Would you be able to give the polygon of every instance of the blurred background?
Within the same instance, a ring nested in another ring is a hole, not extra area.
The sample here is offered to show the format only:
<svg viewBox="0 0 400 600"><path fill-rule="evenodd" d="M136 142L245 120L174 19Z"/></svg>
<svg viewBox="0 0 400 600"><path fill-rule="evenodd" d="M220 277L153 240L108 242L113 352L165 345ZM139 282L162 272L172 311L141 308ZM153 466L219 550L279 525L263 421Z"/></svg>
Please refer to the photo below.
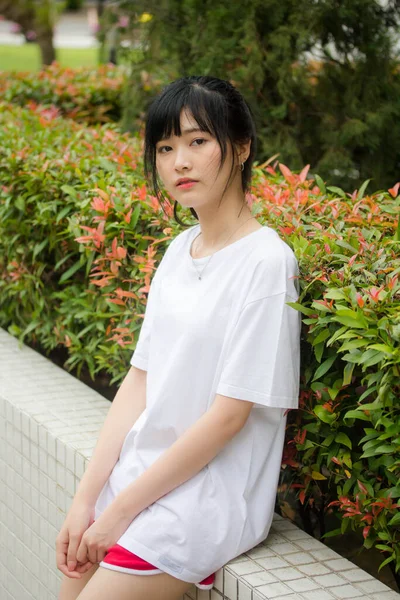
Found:
<svg viewBox="0 0 400 600"><path fill-rule="evenodd" d="M400 492L399 419L400 325L400 0L131 0L127 1L77 0L0 0L0 329L40 352L112 401L123 378L142 323L151 276L170 239L181 231L172 202L165 202L162 211L143 176L143 120L150 102L167 83L183 75L212 75L231 81L243 94L254 112L258 141L250 205L260 221L271 223L296 253L301 273L303 321L301 410L291 414L278 497L279 511L324 542L398 592L400 588ZM55 528L64 510L64 497L58 498L41 513L43 523L59 509L49 537L49 563L53 564ZM6 494L11 522L18 499ZM9 562L18 578L22 570L11 551ZM367 400L365 413L348 410ZM37 578L45 580L47 571L38 564ZM50 595L31 593L34 598L49 599ZM33 568L38 554L32 542Z"/></svg>
<svg viewBox="0 0 400 600"><path fill-rule="evenodd" d="M231 80L244 93L254 112L259 132L258 162L262 162L275 155L292 169L298 169L307 164L331 185L351 190L370 180L369 190L387 189L397 181L400 170L400 0L392 0L263 0L229 1L158 0L134 1L74 0L33 2L29 0L0 0L0 71L38 71L56 60L61 66L78 67L113 64L127 75L121 92L119 122L123 131L137 131L149 101L168 81L185 74L210 74Z"/></svg>

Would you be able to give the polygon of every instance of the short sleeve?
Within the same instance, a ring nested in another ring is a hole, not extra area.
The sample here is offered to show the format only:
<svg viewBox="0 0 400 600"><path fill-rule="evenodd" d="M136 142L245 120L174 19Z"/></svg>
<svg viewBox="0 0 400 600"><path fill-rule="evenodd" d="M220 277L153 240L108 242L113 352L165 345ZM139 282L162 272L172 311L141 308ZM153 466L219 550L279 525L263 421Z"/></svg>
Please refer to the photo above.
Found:
<svg viewBox="0 0 400 600"><path fill-rule="evenodd" d="M154 275L149 288L144 316L138 339L136 345L135 349L130 361L131 365L143 370L147 370L149 351L151 328L152 330L152 324L157 292L157 277Z"/></svg>
<svg viewBox="0 0 400 600"><path fill-rule="evenodd" d="M296 301L286 291L247 303L242 309L231 334L217 387L216 393L235 398L253 402L262 407L298 408L300 365L300 347L301 313L286 303Z"/></svg>

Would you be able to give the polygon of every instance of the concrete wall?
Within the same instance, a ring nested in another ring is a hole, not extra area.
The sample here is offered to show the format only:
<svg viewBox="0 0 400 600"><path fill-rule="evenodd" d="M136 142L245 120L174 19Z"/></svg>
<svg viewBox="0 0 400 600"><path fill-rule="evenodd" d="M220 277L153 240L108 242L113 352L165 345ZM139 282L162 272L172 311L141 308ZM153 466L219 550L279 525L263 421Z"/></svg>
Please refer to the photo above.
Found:
<svg viewBox="0 0 400 600"><path fill-rule="evenodd" d="M0 600L56 600L62 575L55 566L55 538L61 527L110 405L109 401L28 347L19 347L19 341L0 328ZM400 600L400 595L301 530L288 520L275 515L273 526L267 540L249 552L233 560L217 573L216 583L212 591L200 591L194 586L184 598L194 600L324 600L358 598L365 600Z"/></svg>

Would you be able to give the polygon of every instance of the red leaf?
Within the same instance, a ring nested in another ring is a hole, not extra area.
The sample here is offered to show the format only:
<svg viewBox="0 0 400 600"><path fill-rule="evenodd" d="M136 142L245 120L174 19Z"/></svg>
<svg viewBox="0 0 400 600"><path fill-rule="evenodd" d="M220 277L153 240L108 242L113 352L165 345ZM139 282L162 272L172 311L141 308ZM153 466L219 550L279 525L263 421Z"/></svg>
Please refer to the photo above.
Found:
<svg viewBox="0 0 400 600"><path fill-rule="evenodd" d="M295 178L293 174L289 168L283 164L281 163L279 163L279 167L284 177L288 183L293 183L295 182Z"/></svg>
<svg viewBox="0 0 400 600"><path fill-rule="evenodd" d="M310 164L309 164L304 167L299 175L299 179L301 183L304 183L305 180L310 167Z"/></svg>
<svg viewBox="0 0 400 600"><path fill-rule="evenodd" d="M368 491L366 487L357 479L357 482L360 489L363 493L368 494Z"/></svg>
<svg viewBox="0 0 400 600"><path fill-rule="evenodd" d="M305 498L305 490L302 490L299 495L300 502L303 504L304 504Z"/></svg>
<svg viewBox="0 0 400 600"><path fill-rule="evenodd" d="M367 526L363 528L363 536L365 540L368 535L369 529L370 531L371 526Z"/></svg>
<svg viewBox="0 0 400 600"><path fill-rule="evenodd" d="M391 188L388 190L390 194L391 194L393 198L396 198L398 194L400 185L400 182L399 182L392 188Z"/></svg>

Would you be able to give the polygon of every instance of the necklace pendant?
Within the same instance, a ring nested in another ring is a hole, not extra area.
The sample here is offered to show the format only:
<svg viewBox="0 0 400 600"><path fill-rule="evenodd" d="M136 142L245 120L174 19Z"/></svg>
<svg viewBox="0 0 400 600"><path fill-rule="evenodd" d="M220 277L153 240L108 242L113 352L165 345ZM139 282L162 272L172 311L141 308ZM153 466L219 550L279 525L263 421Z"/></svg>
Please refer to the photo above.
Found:
<svg viewBox="0 0 400 600"><path fill-rule="evenodd" d="M199 276L198 279L201 280L201 276Z"/></svg>

